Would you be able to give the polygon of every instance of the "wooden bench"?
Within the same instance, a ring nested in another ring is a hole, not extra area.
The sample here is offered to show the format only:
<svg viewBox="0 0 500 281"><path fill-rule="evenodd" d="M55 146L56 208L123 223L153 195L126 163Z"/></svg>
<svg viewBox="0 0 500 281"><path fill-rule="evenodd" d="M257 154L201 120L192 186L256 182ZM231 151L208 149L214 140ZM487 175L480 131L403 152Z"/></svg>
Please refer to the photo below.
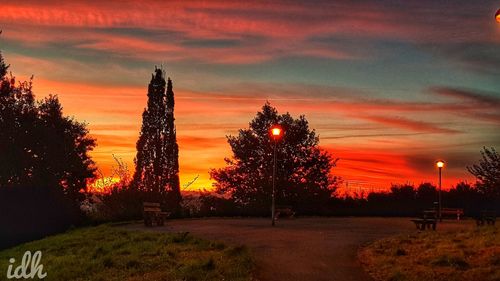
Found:
<svg viewBox="0 0 500 281"><path fill-rule="evenodd" d="M441 217L446 216L456 216L456 219L459 220L460 220L460 217L464 215L464 213L463 209L455 208L442 208L441 211Z"/></svg>
<svg viewBox="0 0 500 281"><path fill-rule="evenodd" d="M496 212L494 211L481 211L480 215L476 219L476 224L479 226L485 225L485 223L488 225L495 225L496 219Z"/></svg>
<svg viewBox="0 0 500 281"><path fill-rule="evenodd" d="M276 206L275 211L275 220L276 220L280 217L284 217L293 218L295 214L291 206Z"/></svg>
<svg viewBox="0 0 500 281"><path fill-rule="evenodd" d="M160 207L160 203L147 202L143 202L143 212L144 222L145 226L149 227L153 226L153 223L156 223L157 226L163 226L164 224L164 220L171 214L167 212L162 212L161 208Z"/></svg>
<svg viewBox="0 0 500 281"><path fill-rule="evenodd" d="M423 212L422 218L418 219L414 219L410 221L414 222L418 230L422 230L429 229L432 227L433 230L436 230L437 220L437 215L436 211L432 210L427 210Z"/></svg>

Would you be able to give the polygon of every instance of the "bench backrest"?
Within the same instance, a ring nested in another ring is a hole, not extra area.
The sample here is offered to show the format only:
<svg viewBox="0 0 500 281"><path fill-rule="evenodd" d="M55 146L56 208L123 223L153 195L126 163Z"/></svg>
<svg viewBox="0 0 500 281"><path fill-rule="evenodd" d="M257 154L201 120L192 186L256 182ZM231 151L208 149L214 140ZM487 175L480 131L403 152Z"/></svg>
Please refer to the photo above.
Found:
<svg viewBox="0 0 500 281"><path fill-rule="evenodd" d="M144 212L161 212L160 203L147 202L143 202Z"/></svg>
<svg viewBox="0 0 500 281"><path fill-rule="evenodd" d="M463 209L453 208L442 208L441 212L447 214L458 214L463 215Z"/></svg>

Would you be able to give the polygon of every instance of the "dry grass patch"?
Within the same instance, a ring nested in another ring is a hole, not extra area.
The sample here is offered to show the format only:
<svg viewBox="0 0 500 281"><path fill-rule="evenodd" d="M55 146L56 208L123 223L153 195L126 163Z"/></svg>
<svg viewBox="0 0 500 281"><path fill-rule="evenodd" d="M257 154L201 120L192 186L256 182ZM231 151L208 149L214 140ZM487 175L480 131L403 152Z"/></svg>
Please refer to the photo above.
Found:
<svg viewBox="0 0 500 281"><path fill-rule="evenodd" d="M359 257L365 268L375 280L408 281L455 281L500 281L500 232L498 227L484 227L475 229L444 232L426 231L408 235L401 235L377 241L362 249L359 253Z"/></svg>

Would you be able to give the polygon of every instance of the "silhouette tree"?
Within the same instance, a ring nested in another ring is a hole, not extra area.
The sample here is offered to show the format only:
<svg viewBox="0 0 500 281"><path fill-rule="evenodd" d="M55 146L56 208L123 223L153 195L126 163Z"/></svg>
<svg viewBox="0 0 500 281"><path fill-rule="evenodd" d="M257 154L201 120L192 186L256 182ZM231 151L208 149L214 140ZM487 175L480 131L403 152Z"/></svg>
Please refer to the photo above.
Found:
<svg viewBox="0 0 500 281"><path fill-rule="evenodd" d="M16 87L14 76L9 79L5 78L7 68L0 53L0 71L2 83L2 94L0 98L0 154L3 158L0 162L0 187L59 187L72 199L78 201L81 197L81 191L85 189L88 181L94 177L94 163L88 154L95 146L95 140L89 137L86 125L63 115L62 108L57 96L50 96L40 101L36 101L32 89L32 81L20 82Z"/></svg>
<svg viewBox="0 0 500 281"><path fill-rule="evenodd" d="M9 67L5 62L3 58L1 51L0 54L0 80L4 81L3 80L7 73Z"/></svg>
<svg viewBox="0 0 500 281"><path fill-rule="evenodd" d="M12 86L14 86L14 81L13 79L9 79L6 77L8 71L9 65L6 64L4 60L1 51L0 54L0 97L4 97L8 95L9 95L12 90Z"/></svg>
<svg viewBox="0 0 500 281"><path fill-rule="evenodd" d="M434 202L438 201L438 192L436 186L435 186L430 183L421 183L418 187L416 192L417 194L416 195L422 206L431 207L432 207Z"/></svg>
<svg viewBox="0 0 500 281"><path fill-rule="evenodd" d="M469 216L478 215L481 210L485 208L484 203L484 195L478 192L478 190L466 182L463 181L458 183L447 192L443 192L443 198L447 203L448 206L452 207L463 208L466 215Z"/></svg>
<svg viewBox="0 0 500 281"><path fill-rule="evenodd" d="M467 167L468 171L476 177L477 181L476 186L479 191L488 197L499 199L500 197L500 156L493 147L489 148L483 147L483 150L481 152L482 159L476 164Z"/></svg>
<svg viewBox="0 0 500 281"><path fill-rule="evenodd" d="M396 184L392 184L390 190L391 190L391 194L393 198L399 201L411 201L415 199L416 197L416 191L414 186L409 184L401 184L403 185Z"/></svg>
<svg viewBox="0 0 500 281"><path fill-rule="evenodd" d="M330 174L337 161L328 152L321 150L318 146L319 139L314 130L309 129L308 122L304 116L295 119L288 113L279 115L276 109L267 102L262 109L250 123L248 129L241 129L238 136L227 136L228 141L233 153L232 159L224 158L227 164L225 168L210 170L210 176L216 181L214 185L219 193L229 194L238 203L248 207L258 208L263 210L268 208L271 198L271 190L273 159L273 141L270 136L269 131L272 125L278 124L283 128L284 134L277 147L276 199L277 204L293 205L296 210L307 212L313 212L324 204L331 196L337 186L338 179Z"/></svg>
<svg viewBox="0 0 500 281"><path fill-rule="evenodd" d="M178 147L176 139L176 132L174 124L174 94L171 80L165 81L163 69L155 69L155 74L153 74L148 89L148 100L147 107L143 113L143 122L139 138L137 142L137 153L135 161L136 167L133 179L133 185L138 189L156 195L166 196L169 204L173 204L171 207L175 208L179 206L181 198L179 180Z"/></svg>

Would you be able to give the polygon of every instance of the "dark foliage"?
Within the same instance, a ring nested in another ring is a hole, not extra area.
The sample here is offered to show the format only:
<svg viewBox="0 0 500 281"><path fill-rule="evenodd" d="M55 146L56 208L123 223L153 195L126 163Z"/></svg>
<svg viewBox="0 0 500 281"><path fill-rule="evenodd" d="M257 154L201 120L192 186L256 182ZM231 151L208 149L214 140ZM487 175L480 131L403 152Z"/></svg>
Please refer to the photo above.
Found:
<svg viewBox="0 0 500 281"><path fill-rule="evenodd" d="M95 140L89 137L86 125L78 122L71 118L63 116L61 104L56 96L50 96L37 102L32 91L32 81L19 83L16 87L13 77L7 80L4 75L2 79L2 96L0 96L0 153L2 160L0 164L0 188L36 186L57 187L62 189L64 193L76 201L81 198L79 193L85 189L88 181L94 177L94 163L88 154L95 146ZM2 58L0 65L0 70L6 68ZM0 72L5 75L5 70Z"/></svg>
<svg viewBox="0 0 500 281"><path fill-rule="evenodd" d="M0 187L35 186L45 186L60 187L69 196L76 201L81 199L80 195L86 188L87 182L94 177L94 163L88 153L95 145L95 140L89 137L85 125L62 115L62 108L56 96L51 96L40 102L35 102L30 83L24 83L14 89L10 96L0 97L0 154L5 161L0 161Z"/></svg>
<svg viewBox="0 0 500 281"><path fill-rule="evenodd" d="M137 155L135 160L136 168L133 178L132 186L151 195L155 202L160 202L168 204L170 210L179 210L179 206L181 199L179 180L178 147L176 137L176 132L174 122L174 94L171 80L165 81L163 70L156 69L148 88L148 100L147 107L143 113L143 120L141 132L137 144Z"/></svg>
<svg viewBox="0 0 500 281"><path fill-rule="evenodd" d="M327 216L402 216L413 217L420 216L424 210L437 207L438 193L436 187L429 183L422 183L416 188L412 185L395 185L387 192L371 193L364 197L355 195L343 197L331 197L321 205L316 206L315 211L301 212L294 208L298 216L311 214ZM185 196L183 203L185 211L184 215L188 217L235 216L269 216L268 210L259 207L238 204L233 198L225 198L209 193L196 196ZM493 210L500 213L500 201L496 201L494 205L485 205L486 196L476 188L465 182L461 182L450 189L442 190L443 208L462 208L466 217L476 217L485 209Z"/></svg>
<svg viewBox="0 0 500 281"><path fill-rule="evenodd" d="M8 96L11 91L11 89L14 84L14 80L7 77L7 73L8 71L9 65L6 64L1 53L0 51L0 97Z"/></svg>
<svg viewBox="0 0 500 281"><path fill-rule="evenodd" d="M479 163L471 166L467 167L468 171L476 177L477 181L476 186L478 190L489 198L497 201L500 197L500 156L494 148L488 148L484 147L481 153L482 158Z"/></svg>
<svg viewBox="0 0 500 281"><path fill-rule="evenodd" d="M141 191L135 188L115 186L109 194L101 194L93 196L100 201L97 205L96 214L91 214L91 218L95 224L96 223L114 221L121 221L142 219L143 205L143 201L151 201L156 202L153 198L153 200L145 198L147 193Z"/></svg>
<svg viewBox="0 0 500 281"><path fill-rule="evenodd" d="M7 248L14 245L28 241L39 239L46 236L64 231L73 225L77 225L83 222L83 217L78 206L77 206L59 189L51 187L39 187L22 187L0 188L0 218L2 222L2 227L0 227L0 249Z"/></svg>
<svg viewBox="0 0 500 281"><path fill-rule="evenodd" d="M336 162L331 155L318 147L319 140L314 131L309 129L308 122L303 115L296 119L288 114L279 115L276 109L267 102L249 125L249 129L241 129L238 136L229 136L228 141L233 153L233 157L225 159L228 167L210 170L211 178L216 181L215 185L218 193L230 195L235 202L245 208L259 210L267 213L269 210L272 188L273 146L273 141L269 133L271 126L278 124L282 127L284 134L277 146L276 201L278 205L291 205L298 211L305 213L313 213L317 211L318 206L322 206L329 200L337 185L337 178L333 177L330 173Z"/></svg>
<svg viewBox="0 0 500 281"><path fill-rule="evenodd" d="M183 197L183 216L188 217L223 217L240 216L244 215L243 211L240 205L236 204L231 198L226 198L218 196L214 194L208 193L202 193L198 195L187 195ZM250 215L257 215L255 212Z"/></svg>
<svg viewBox="0 0 500 281"><path fill-rule="evenodd" d="M15 77L6 78L7 68L0 53L0 199L0 220L3 226L0 234L3 245L9 245L60 231L80 221L79 204L84 197L82 193L86 188L87 182L94 177L94 163L88 154L95 146L95 140L89 137L85 124L78 122L71 118L63 116L61 104L55 95L37 102L32 91L32 81L15 84Z"/></svg>
<svg viewBox="0 0 500 281"><path fill-rule="evenodd" d="M437 206L438 194L436 187L428 183L423 183L416 189L411 185L400 185L392 186L390 192L382 193L370 193L366 198L353 196L349 196L342 198L332 198L324 210L324 215L350 215L373 216L420 216L423 210L435 208ZM464 209L465 216L474 217L478 215L482 210L486 209L495 210L500 213L500 201L496 200L494 204L486 205L487 197L476 188L465 182L460 182L454 187L448 190L442 190L442 200L444 208L459 208Z"/></svg>

